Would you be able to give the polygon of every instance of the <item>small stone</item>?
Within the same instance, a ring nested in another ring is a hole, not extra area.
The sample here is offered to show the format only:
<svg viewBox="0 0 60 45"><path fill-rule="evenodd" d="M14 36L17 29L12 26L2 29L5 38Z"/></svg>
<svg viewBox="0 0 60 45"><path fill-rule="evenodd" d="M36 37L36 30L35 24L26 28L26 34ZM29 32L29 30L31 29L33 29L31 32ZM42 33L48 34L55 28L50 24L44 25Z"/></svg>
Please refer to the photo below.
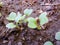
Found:
<svg viewBox="0 0 60 45"><path fill-rule="evenodd" d="M13 35L9 37L8 40L14 41L13 40L15 39Z"/></svg>
<svg viewBox="0 0 60 45"><path fill-rule="evenodd" d="M56 41L56 45L60 45L60 41Z"/></svg>
<svg viewBox="0 0 60 45"><path fill-rule="evenodd" d="M34 41L34 45L39 45L37 41Z"/></svg>
<svg viewBox="0 0 60 45"><path fill-rule="evenodd" d="M3 2L0 2L0 6L3 6Z"/></svg>
<svg viewBox="0 0 60 45"><path fill-rule="evenodd" d="M39 39L42 40L42 38Z"/></svg>
<svg viewBox="0 0 60 45"><path fill-rule="evenodd" d="M42 13L43 11L42 10L38 10L38 13Z"/></svg>
<svg viewBox="0 0 60 45"><path fill-rule="evenodd" d="M2 16L1 12L0 14L0 18Z"/></svg>
<svg viewBox="0 0 60 45"><path fill-rule="evenodd" d="M3 43L7 43L9 41L5 40L4 39Z"/></svg>
<svg viewBox="0 0 60 45"><path fill-rule="evenodd" d="M18 45L22 45L22 42L18 42Z"/></svg>
<svg viewBox="0 0 60 45"><path fill-rule="evenodd" d="M8 45L11 45L11 41L10 42L9 40Z"/></svg>
<svg viewBox="0 0 60 45"><path fill-rule="evenodd" d="M25 28L21 27L21 31L22 30Z"/></svg>
<svg viewBox="0 0 60 45"><path fill-rule="evenodd" d="M51 4L47 3L45 4L46 6L46 10L49 11L53 8L52 7Z"/></svg>
<svg viewBox="0 0 60 45"><path fill-rule="evenodd" d="M23 40L25 40L24 36L22 39Z"/></svg>

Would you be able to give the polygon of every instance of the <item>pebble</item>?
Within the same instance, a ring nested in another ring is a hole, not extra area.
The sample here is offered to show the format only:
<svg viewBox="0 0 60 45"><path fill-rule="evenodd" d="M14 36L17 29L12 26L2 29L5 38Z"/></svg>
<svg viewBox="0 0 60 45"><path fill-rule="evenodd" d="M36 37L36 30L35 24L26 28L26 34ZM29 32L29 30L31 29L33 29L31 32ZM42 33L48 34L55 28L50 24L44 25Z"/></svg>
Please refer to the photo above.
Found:
<svg viewBox="0 0 60 45"><path fill-rule="evenodd" d="M18 42L18 45L22 45L22 42Z"/></svg>
<svg viewBox="0 0 60 45"><path fill-rule="evenodd" d="M34 45L39 45L37 41L34 41Z"/></svg>
<svg viewBox="0 0 60 45"><path fill-rule="evenodd" d="M51 4L47 3L44 5L47 5L46 8L47 11L51 11L52 9L52 8Z"/></svg>
<svg viewBox="0 0 60 45"><path fill-rule="evenodd" d="M3 43L7 43L9 41L5 40L4 39Z"/></svg>
<svg viewBox="0 0 60 45"><path fill-rule="evenodd" d="M38 13L42 13L44 12L40 9L39 11L38 9Z"/></svg>
<svg viewBox="0 0 60 45"><path fill-rule="evenodd" d="M11 45L11 41L10 42L9 40L8 45Z"/></svg>
<svg viewBox="0 0 60 45"><path fill-rule="evenodd" d="M56 41L56 45L60 45L60 41Z"/></svg>
<svg viewBox="0 0 60 45"><path fill-rule="evenodd" d="M13 40L15 39L13 35L9 37L8 40L14 41Z"/></svg>

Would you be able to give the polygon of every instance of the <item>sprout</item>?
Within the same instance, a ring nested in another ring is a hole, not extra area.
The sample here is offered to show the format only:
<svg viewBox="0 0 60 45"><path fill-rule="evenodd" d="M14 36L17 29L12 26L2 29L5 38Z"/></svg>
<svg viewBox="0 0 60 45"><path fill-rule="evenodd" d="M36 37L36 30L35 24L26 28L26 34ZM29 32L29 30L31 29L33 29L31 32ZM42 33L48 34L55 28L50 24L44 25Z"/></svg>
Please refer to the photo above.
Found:
<svg viewBox="0 0 60 45"><path fill-rule="evenodd" d="M21 16L19 15L15 18L15 22L19 23L17 22L24 20L26 15Z"/></svg>
<svg viewBox="0 0 60 45"><path fill-rule="evenodd" d="M41 26L45 24L46 23L48 23L47 12L42 12L44 13L40 14L39 18L40 22L40 24Z"/></svg>
<svg viewBox="0 0 60 45"><path fill-rule="evenodd" d="M21 15L21 20L24 21L26 16L27 15L23 15L22 17Z"/></svg>
<svg viewBox="0 0 60 45"><path fill-rule="evenodd" d="M52 45L54 44L50 41L48 41L43 44L45 45Z"/></svg>
<svg viewBox="0 0 60 45"><path fill-rule="evenodd" d="M34 28L41 29L41 28L44 24L48 22L47 13L48 12L43 12L39 17L37 21L35 18L31 17L27 18L27 16L29 16L33 11L33 9L25 9L24 11L24 15L23 15L19 12L17 12L17 15L15 12L11 12L7 18L6 19L10 21L15 21L16 25L15 25L12 23L7 24L6 27L11 28L19 27L18 24L19 22L19 24L28 22L28 27L30 28ZM41 22L39 22L39 21L40 21ZM39 24L40 23L40 26Z"/></svg>
<svg viewBox="0 0 60 45"><path fill-rule="evenodd" d="M15 22L19 22L20 19L21 21L21 16L23 15L18 12L16 18L15 17Z"/></svg>
<svg viewBox="0 0 60 45"><path fill-rule="evenodd" d="M55 35L55 39L58 40L60 40L60 32L57 32Z"/></svg>
<svg viewBox="0 0 60 45"><path fill-rule="evenodd" d="M16 27L17 26L12 23L8 23L6 26L9 30L11 27L11 29Z"/></svg>
<svg viewBox="0 0 60 45"><path fill-rule="evenodd" d="M16 17L16 13L12 12L10 14L6 19L10 21L14 21Z"/></svg>
<svg viewBox="0 0 60 45"><path fill-rule="evenodd" d="M28 15L27 16L31 15L31 14L33 11L33 9L25 9L24 11L24 15Z"/></svg>
<svg viewBox="0 0 60 45"><path fill-rule="evenodd" d="M15 25L12 23L7 24L6 27L9 28L13 28L17 26L18 27L17 25L18 23L23 23L23 19L24 20L26 15L21 16L23 15L18 12L17 13L17 14L13 12L10 13L10 14L6 19L10 21L15 21L16 23L16 25ZM19 22L19 21L20 21L21 22Z"/></svg>
<svg viewBox="0 0 60 45"><path fill-rule="evenodd" d="M28 27L31 28L36 28L37 27L36 20L32 17L31 17L27 19L28 21Z"/></svg>

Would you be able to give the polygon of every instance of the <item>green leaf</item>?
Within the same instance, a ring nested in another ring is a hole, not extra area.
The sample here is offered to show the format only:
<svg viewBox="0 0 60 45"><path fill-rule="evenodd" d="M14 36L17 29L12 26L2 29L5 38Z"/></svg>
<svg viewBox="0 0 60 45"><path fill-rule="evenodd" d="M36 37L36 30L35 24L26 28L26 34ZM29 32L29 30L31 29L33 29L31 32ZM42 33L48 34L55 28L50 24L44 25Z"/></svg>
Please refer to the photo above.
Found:
<svg viewBox="0 0 60 45"><path fill-rule="evenodd" d="M17 12L17 15L21 16L23 15L19 12Z"/></svg>
<svg viewBox="0 0 60 45"><path fill-rule="evenodd" d="M6 19L10 21L14 21L16 17L16 13L15 12L11 12L7 18Z"/></svg>
<svg viewBox="0 0 60 45"><path fill-rule="evenodd" d="M58 40L60 40L60 32L57 32L55 35L55 39Z"/></svg>
<svg viewBox="0 0 60 45"><path fill-rule="evenodd" d="M28 27L31 28L36 28L37 27L36 22L36 20L32 17L31 17L27 19L28 21Z"/></svg>
<svg viewBox="0 0 60 45"><path fill-rule="evenodd" d="M47 12L42 12L44 13L40 14L39 18L40 22L40 24L41 26L45 24L46 23L48 23Z"/></svg>
<svg viewBox="0 0 60 45"><path fill-rule="evenodd" d="M35 23L29 22L28 25L29 28L36 28L37 26Z"/></svg>
<svg viewBox="0 0 60 45"><path fill-rule="evenodd" d="M28 20L26 21L31 22L36 22L35 18L31 17L30 17L26 19Z"/></svg>
<svg viewBox="0 0 60 45"><path fill-rule="evenodd" d="M21 20L24 20L26 16L27 15L23 15L21 18Z"/></svg>
<svg viewBox="0 0 60 45"><path fill-rule="evenodd" d="M18 12L17 15L16 19L15 17L15 22L19 22L20 19L21 21L22 14Z"/></svg>
<svg viewBox="0 0 60 45"><path fill-rule="evenodd" d="M45 45L52 45L54 44L50 41L48 41L43 44Z"/></svg>
<svg viewBox="0 0 60 45"><path fill-rule="evenodd" d="M11 29L16 27L17 26L12 23L9 23L5 26L9 29Z"/></svg>
<svg viewBox="0 0 60 45"><path fill-rule="evenodd" d="M24 11L24 15L28 15L27 16L31 15L31 14L33 11L33 9L25 9Z"/></svg>

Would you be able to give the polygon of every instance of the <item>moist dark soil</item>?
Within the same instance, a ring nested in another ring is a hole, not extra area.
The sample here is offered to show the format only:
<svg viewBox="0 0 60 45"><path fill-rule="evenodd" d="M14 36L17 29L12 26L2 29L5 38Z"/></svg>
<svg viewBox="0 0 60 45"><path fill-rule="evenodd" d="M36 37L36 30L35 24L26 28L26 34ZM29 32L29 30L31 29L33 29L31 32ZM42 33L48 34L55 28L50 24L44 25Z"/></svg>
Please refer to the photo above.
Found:
<svg viewBox="0 0 60 45"><path fill-rule="evenodd" d="M60 31L60 0L0 0L1 1L5 4L1 7L0 6L0 11L2 14L2 16L0 18L0 45L43 45L44 43L44 42L48 41L52 41L54 45L60 45L60 41L55 40L55 33L59 31ZM26 9L27 8L31 8L35 11L30 15L33 17L38 17L40 13L38 12L41 10L45 11L49 13L49 15L48 15L51 20L51 22L50 20L48 24L46 24L46 29L36 30L38 29L31 29L25 25L22 25L22 27L19 27L22 29L15 29L17 28L13 29L10 29L6 28L6 24L9 23L6 19L7 16L12 12L16 12L17 14L18 11L22 13L23 14L24 9ZM47 3L52 4L50 5L44 5Z"/></svg>

